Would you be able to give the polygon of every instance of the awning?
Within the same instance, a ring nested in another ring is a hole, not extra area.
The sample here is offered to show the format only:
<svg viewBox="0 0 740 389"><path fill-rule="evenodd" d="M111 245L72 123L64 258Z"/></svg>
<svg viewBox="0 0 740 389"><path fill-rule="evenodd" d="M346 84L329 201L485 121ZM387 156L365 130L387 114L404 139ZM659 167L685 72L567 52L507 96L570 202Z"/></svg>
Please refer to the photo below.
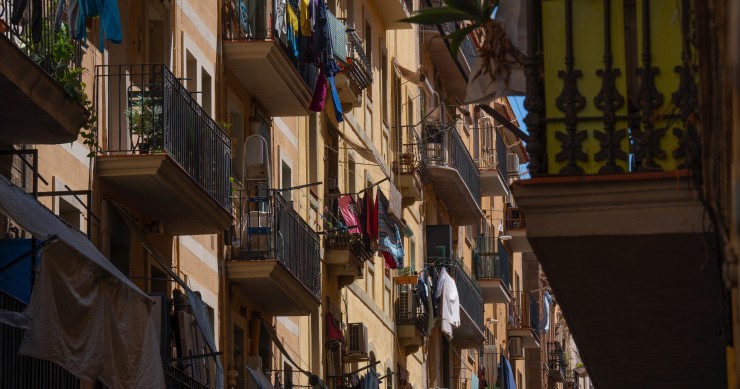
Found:
<svg viewBox="0 0 740 389"><path fill-rule="evenodd" d="M400 77L416 85L425 89L429 97L436 97L432 104L436 106L440 101L439 95L434 90L426 75L420 72L413 71L400 65L395 57L393 60L394 69L398 77Z"/></svg>
<svg viewBox="0 0 740 389"><path fill-rule="evenodd" d="M38 269L29 305L24 312L0 311L0 322L18 326L26 329L19 353L41 359L53 361L82 379L97 380L112 388L141 388L164 387L164 378L156 331L149 315L152 300L126 277L80 232L70 227L31 196L12 184L4 177L0 175L0 214L9 217L39 240L48 241L43 250L43 259Z"/></svg>

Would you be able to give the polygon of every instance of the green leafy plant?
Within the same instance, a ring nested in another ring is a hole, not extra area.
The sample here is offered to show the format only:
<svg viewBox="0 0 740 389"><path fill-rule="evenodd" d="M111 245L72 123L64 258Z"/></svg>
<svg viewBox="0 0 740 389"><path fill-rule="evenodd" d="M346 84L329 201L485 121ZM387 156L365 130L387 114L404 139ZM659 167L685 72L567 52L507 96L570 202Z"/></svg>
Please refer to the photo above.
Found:
<svg viewBox="0 0 740 389"><path fill-rule="evenodd" d="M94 108L85 91L86 85L81 79L85 70L82 66L75 66L77 48L71 39L67 23L62 23L60 29L52 34L43 34L43 36L51 36L53 40L49 51L45 51L34 45L24 47L30 58L35 62L57 81L69 96L87 111L88 118L80 132L83 142L89 149L88 158L94 157L99 148L97 144L95 126L97 122L97 117L94 113ZM48 30L54 27L46 20L42 28Z"/></svg>
<svg viewBox="0 0 740 389"><path fill-rule="evenodd" d="M141 92L137 94L129 97L128 107L125 112L128 120L129 128L131 132L139 137L137 144L141 153L154 153L163 151L164 128L162 98L158 96L145 92Z"/></svg>
<svg viewBox="0 0 740 389"><path fill-rule="evenodd" d="M499 5L499 0L445 0L445 5L423 9L413 16L402 20L409 23L429 25L437 25L447 23L469 22L462 27L445 36L450 42L450 50L453 55L457 54L464 39L475 31L482 30L483 41L480 45L479 54L483 61L480 71L474 76L473 81L482 74L488 74L493 79L504 79L507 83L513 67L522 67L524 59L524 54L512 44L506 33L505 25L491 18L493 13Z"/></svg>

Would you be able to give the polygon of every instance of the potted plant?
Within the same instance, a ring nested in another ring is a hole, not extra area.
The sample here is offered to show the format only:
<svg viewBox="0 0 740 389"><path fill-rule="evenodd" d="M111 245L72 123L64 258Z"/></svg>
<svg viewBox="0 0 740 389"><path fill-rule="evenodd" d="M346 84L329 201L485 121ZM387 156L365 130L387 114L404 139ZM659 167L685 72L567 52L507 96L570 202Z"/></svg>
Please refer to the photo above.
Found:
<svg viewBox="0 0 740 389"><path fill-rule="evenodd" d="M126 112L134 150L138 150L141 154L147 154L161 152L163 151L163 131L164 127L163 118L163 109L161 96L153 95L150 93L140 92L135 95L129 97L129 103ZM136 139L132 138L136 134Z"/></svg>

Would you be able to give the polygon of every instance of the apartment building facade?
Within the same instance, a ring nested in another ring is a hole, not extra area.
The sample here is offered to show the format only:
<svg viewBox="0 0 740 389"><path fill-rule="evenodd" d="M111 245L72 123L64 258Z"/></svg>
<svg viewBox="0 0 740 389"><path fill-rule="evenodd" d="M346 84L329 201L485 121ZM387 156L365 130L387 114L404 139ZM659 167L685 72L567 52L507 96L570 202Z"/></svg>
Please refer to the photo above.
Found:
<svg viewBox="0 0 740 389"><path fill-rule="evenodd" d="M505 98L482 107L462 103L479 42L470 36L459 54L451 55L442 37L461 25L419 26L398 21L431 4L392 0L294 2L238 0L204 1L119 2L120 31L110 8L77 24L52 28L56 11L65 21L75 12L54 1L41 2L43 44L33 43L32 18L2 19L4 53L13 54L2 74L18 86L3 95L3 102L40 121L2 135L10 160L6 176L38 198L40 204L88 237L95 247L71 248L109 261L105 281L142 295L154 326L121 343L139 346L140 360L158 360L154 369L129 361L127 375L151 380L149 387L234 388L310 386L345 387L368 381L394 388L502 386L504 371L519 388L535 387L529 377L543 377L545 364L529 364L529 358L548 346L541 328L547 310L537 262L527 260L526 226L509 189L527 159L510 103ZM2 371L20 369L24 374L3 374L11 386L29 387L64 382L65 387L137 386L145 381L116 382L115 358L100 357L98 369L81 370L71 357L40 355L65 367L45 367L38 383L39 368L17 353L23 333L3 324L3 334L14 339ZM447 333L436 309L420 306L420 282L436 289L434 278L445 272L459 297L460 319ZM28 241L25 291L30 294L37 268L36 228L3 208L10 222L5 236ZM63 78L43 66L44 58L59 42L72 45L69 58L53 58L53 64L83 69L78 100L65 94ZM10 310L22 311L28 303L5 291ZM30 68L46 90L25 81L19 68ZM23 125L14 112L7 112L9 127ZM156 350L143 349L155 339ZM4 1L5 11L16 3Z"/></svg>

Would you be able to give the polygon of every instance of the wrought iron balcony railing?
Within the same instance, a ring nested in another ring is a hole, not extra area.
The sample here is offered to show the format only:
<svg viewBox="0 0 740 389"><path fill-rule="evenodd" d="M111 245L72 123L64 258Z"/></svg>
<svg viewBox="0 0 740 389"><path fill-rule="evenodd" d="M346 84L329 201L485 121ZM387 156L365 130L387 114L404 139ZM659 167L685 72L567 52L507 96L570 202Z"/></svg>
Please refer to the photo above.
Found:
<svg viewBox="0 0 740 389"><path fill-rule="evenodd" d="M450 275L455 281L457 288L461 306L478 328L481 333L483 333L484 325L483 321L484 311L482 290L472 278L471 273L458 259L437 257L427 257L427 263L440 265L446 267Z"/></svg>
<svg viewBox="0 0 740 389"><path fill-rule="evenodd" d="M645 1L629 6L629 12L615 14L606 2L595 5L564 0L555 6L539 3L530 11L537 15L546 6L551 17L546 24L533 18L527 26L527 36L549 38L530 41L523 71L527 78L526 119L529 138L526 144L530 160L527 170L533 175L571 175L669 171L687 168L692 163L698 165L701 140L696 118L698 114L697 51L694 27L697 14L689 0L667 3ZM590 42L601 42L596 51ZM626 36L615 31L631 31Z"/></svg>
<svg viewBox="0 0 740 389"><path fill-rule="evenodd" d="M428 335L428 326L429 320L428 307L423 307L418 296L417 284L400 284L396 286L398 299L396 302L396 313L395 317L397 325L414 325L424 336Z"/></svg>
<svg viewBox="0 0 740 389"><path fill-rule="evenodd" d="M565 379L565 367L564 351L560 343L561 342L547 342L547 360L548 374L554 381L563 382Z"/></svg>
<svg viewBox="0 0 740 389"><path fill-rule="evenodd" d="M346 31L347 53L346 57L340 65L341 73L346 74L350 82L350 86L355 95L360 95L361 91L371 86L373 81L373 76L371 64L365 53L362 42L357 33L354 29L349 29L345 27Z"/></svg>
<svg viewBox="0 0 740 389"><path fill-rule="evenodd" d="M18 354L18 351L24 336L24 330L4 324L0 324L0 388L76 388L80 387L80 380L75 376L55 363ZM27 305L7 294L0 291L0 309L17 312L23 311Z"/></svg>
<svg viewBox="0 0 740 389"><path fill-rule="evenodd" d="M423 131L424 147L427 160L430 165L444 166L456 169L479 207L481 199L480 192L480 174L476 165L468 150L457 131L451 124L426 124Z"/></svg>
<svg viewBox="0 0 740 389"><path fill-rule="evenodd" d="M424 148L424 144L417 134L414 134L414 142L405 144L402 145L402 152L398 154L397 161L393 164L394 173L401 174L414 174L422 185L424 185L430 182L430 175L427 154Z"/></svg>
<svg viewBox="0 0 740 389"><path fill-rule="evenodd" d="M527 291L515 291L513 294L513 300L511 304L509 304L509 316L508 320L509 328L514 329L532 329L533 334L539 338L539 334L538 329L540 321L540 307L535 295Z"/></svg>
<svg viewBox="0 0 740 389"><path fill-rule="evenodd" d="M68 26L64 23L57 29L54 24L60 0L40 0L36 2L29 2L28 6L40 6L37 17L36 10L25 13L21 12L14 18L14 7L24 3L18 0L0 0L0 34L17 45L19 49L27 55L53 78L59 80L63 72L68 72L70 68L79 67L82 56L81 42L70 39ZM62 42L66 45L71 45L71 50L55 50L55 45L59 46ZM61 17L67 12L67 4L63 5ZM32 17L27 19L27 15Z"/></svg>
<svg viewBox="0 0 740 389"><path fill-rule="evenodd" d="M140 155L164 153L171 157L207 193L226 210L231 210L230 182L232 150L230 137L197 102L191 94L163 64L143 64L139 65L101 65L96 67L95 81L97 96L108 96L107 105L97 104L98 131L104 134L107 142L101 150L101 154L116 154Z"/></svg>
<svg viewBox="0 0 740 389"><path fill-rule="evenodd" d="M242 41L246 43L256 41L273 41L280 46L283 51L289 58L309 89L313 91L319 72L318 67L312 63L306 62L301 57L302 52L310 37L296 36L298 53L288 46L287 41L280 39L280 33L277 32L275 24L276 17L280 12L284 23L288 23L287 7L291 7L295 15L299 15L298 3L293 1L284 2L285 9L277 9L279 2L263 0L226 0L224 4L224 41Z"/></svg>
<svg viewBox="0 0 740 389"><path fill-rule="evenodd" d="M254 185L236 192L234 200L238 216L236 222L237 241L232 246L232 258L239 260L258 260L275 259L279 261L317 298L321 299L320 260L320 240L318 235L292 208L292 202L287 201L277 192L260 185Z"/></svg>
<svg viewBox="0 0 740 389"><path fill-rule="evenodd" d="M166 389L213 389L213 387L201 382L186 372L170 363L163 363L165 383Z"/></svg>
<svg viewBox="0 0 740 389"><path fill-rule="evenodd" d="M511 290L512 286L511 282L512 272L511 262L508 253L503 245L497 237L481 237L476 239L476 253L474 257L475 271L475 275L477 279L500 279L507 288Z"/></svg>
<svg viewBox="0 0 740 389"><path fill-rule="evenodd" d="M482 140L481 155L479 162L479 169L496 169L504 179L509 176L507 161L508 163L507 152L508 150L503 140L490 121L484 121L481 125L481 136ZM495 133L495 141L492 139Z"/></svg>

